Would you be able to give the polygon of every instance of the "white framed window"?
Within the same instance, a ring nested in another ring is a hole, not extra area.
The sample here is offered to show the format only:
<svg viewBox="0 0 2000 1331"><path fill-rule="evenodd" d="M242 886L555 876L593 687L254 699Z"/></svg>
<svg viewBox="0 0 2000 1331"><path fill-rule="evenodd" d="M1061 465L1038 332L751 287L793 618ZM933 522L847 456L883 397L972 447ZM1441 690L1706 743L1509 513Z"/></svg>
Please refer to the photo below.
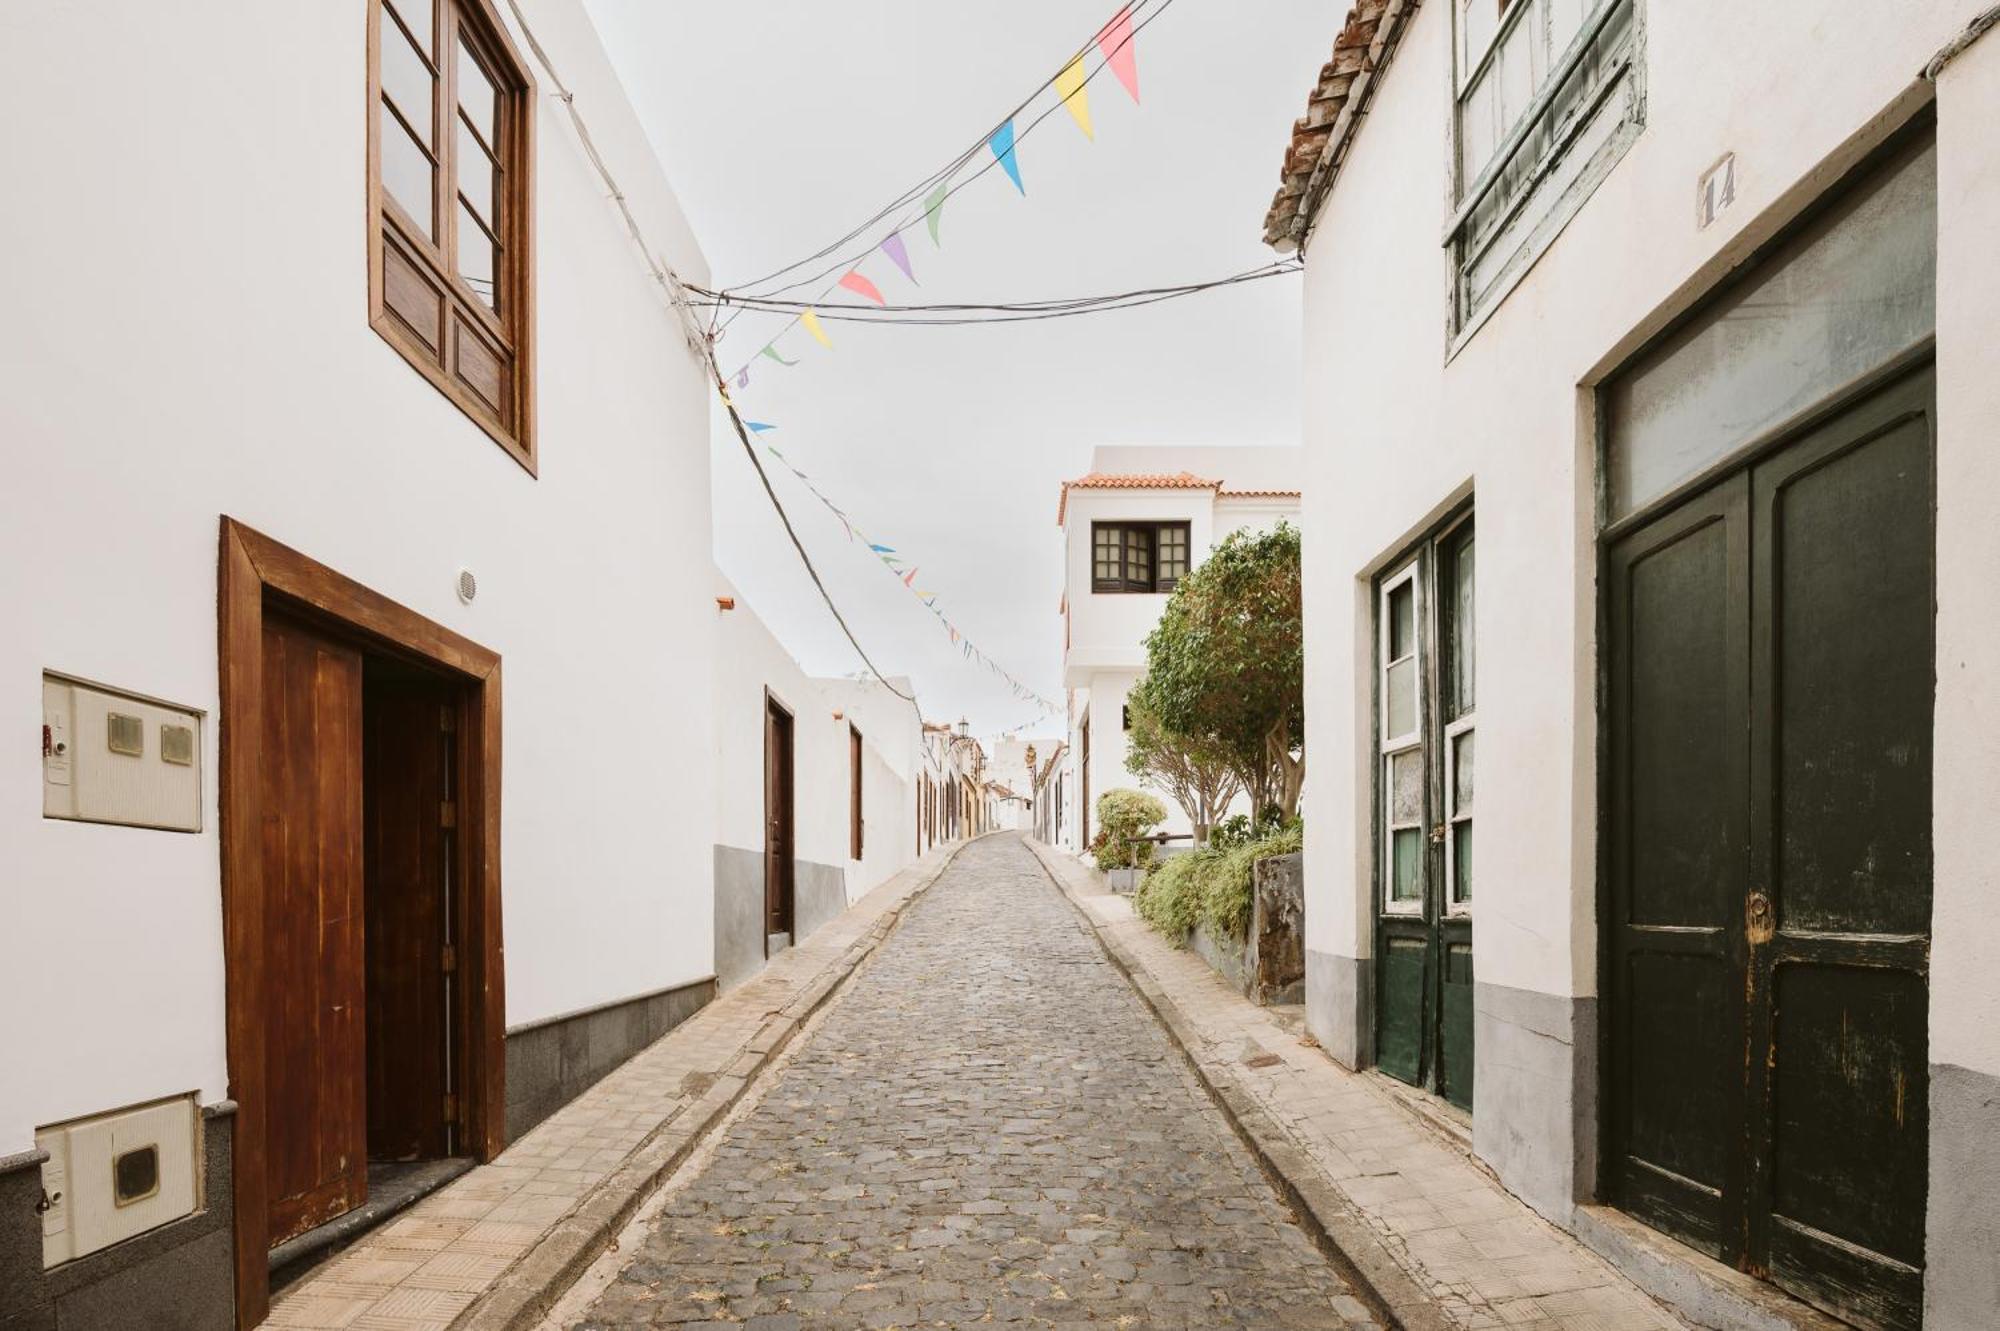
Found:
<svg viewBox="0 0 2000 1331"><path fill-rule="evenodd" d="M1472 910L1476 716L1475 674L1474 525L1469 508L1425 539L1415 553L1377 581L1375 742L1380 826L1378 884L1382 912L1395 916L1469 918Z"/></svg>
<svg viewBox="0 0 2000 1331"><path fill-rule="evenodd" d="M1454 345L1477 329L1636 139L1644 120L1641 0L1451 0L1453 17L1452 216L1444 242L1452 251L1454 275L1451 331Z"/></svg>
<svg viewBox="0 0 2000 1331"><path fill-rule="evenodd" d="M1443 796L1444 906L1448 915L1470 915L1473 897L1473 847L1475 708L1474 530L1469 517L1442 535L1438 542L1438 607L1440 650L1440 716L1442 723Z"/></svg>
<svg viewBox="0 0 2000 1331"><path fill-rule="evenodd" d="M1419 561L1414 560L1380 584L1377 633L1379 670L1377 717L1383 828L1381 887L1385 912L1419 915L1424 911L1425 884L1427 781L1423 742L1425 708L1421 632L1424 621Z"/></svg>

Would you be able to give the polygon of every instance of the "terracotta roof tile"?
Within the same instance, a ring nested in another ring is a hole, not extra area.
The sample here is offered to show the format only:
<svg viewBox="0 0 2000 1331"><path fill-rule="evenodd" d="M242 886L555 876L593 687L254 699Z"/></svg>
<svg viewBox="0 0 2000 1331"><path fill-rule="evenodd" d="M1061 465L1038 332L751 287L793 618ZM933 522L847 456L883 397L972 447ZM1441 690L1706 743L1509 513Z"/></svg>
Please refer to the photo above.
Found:
<svg viewBox="0 0 2000 1331"><path fill-rule="evenodd" d="M1058 526L1064 525L1068 493L1073 489L1125 489L1138 490L1199 489L1220 490L1223 482L1198 477L1187 471L1172 474L1158 473L1090 473L1078 479L1065 482L1058 512Z"/></svg>
<svg viewBox="0 0 2000 1331"><path fill-rule="evenodd" d="M1265 219L1264 241L1286 254L1301 248L1318 203L1343 162L1381 69L1388 63L1402 29L1421 0L1355 0L1310 96L1305 116L1295 122L1280 173L1280 184Z"/></svg>

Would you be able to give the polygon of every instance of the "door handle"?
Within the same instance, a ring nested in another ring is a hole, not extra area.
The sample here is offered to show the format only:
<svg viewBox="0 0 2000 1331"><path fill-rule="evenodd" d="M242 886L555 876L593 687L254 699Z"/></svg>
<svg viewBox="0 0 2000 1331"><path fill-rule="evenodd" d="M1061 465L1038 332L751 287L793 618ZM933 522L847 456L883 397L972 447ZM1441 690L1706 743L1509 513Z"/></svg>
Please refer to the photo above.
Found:
<svg viewBox="0 0 2000 1331"><path fill-rule="evenodd" d="M1775 934L1775 914L1772 902L1766 893L1760 890L1751 892L1746 902L1746 935L1752 946L1759 946L1769 943Z"/></svg>

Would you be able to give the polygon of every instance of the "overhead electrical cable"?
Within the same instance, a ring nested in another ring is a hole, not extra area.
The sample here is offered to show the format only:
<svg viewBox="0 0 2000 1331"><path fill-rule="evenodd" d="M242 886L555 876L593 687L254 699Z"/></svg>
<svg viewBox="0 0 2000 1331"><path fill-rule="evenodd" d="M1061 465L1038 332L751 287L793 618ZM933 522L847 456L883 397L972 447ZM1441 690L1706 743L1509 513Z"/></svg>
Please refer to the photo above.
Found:
<svg viewBox="0 0 2000 1331"><path fill-rule="evenodd" d="M846 239L851 240L875 226L896 209L908 206L915 192L942 179L949 179L992 141L990 136L978 142L947 166L851 231ZM912 226L925 214L939 208L966 187L1006 162L1006 157L997 154L976 171L951 185L933 205L926 199L921 210L905 213L892 229L897 234ZM770 297L798 289L848 271L876 250L874 244L814 273L761 293ZM1129 32L1098 61L1081 82L1085 88L1112 62L1112 57L1135 41L1139 33L1165 13L1177 0L1158 0L1159 8L1131 27ZM758 279L729 288L733 292L761 286L774 278L834 251L837 244ZM1016 145L1049 117L1066 105L1067 99L1060 97L1013 136ZM712 327L718 337L747 310L737 309ZM1120 14L1135 15L1153 0L1140 0L1121 9ZM1016 108L1016 114L1054 82L1054 75ZM802 319L803 314L796 316L769 340L774 341ZM1087 43L1071 60L1084 59L1089 48ZM837 279L822 290L822 296L839 286ZM1006 124L1013 118L1011 114L999 123Z"/></svg>
<svg viewBox="0 0 2000 1331"><path fill-rule="evenodd" d="M713 309L734 306L766 313L800 313L809 308L823 321L922 326L959 326L978 323L999 323L1076 316L1135 307L1198 294L1235 285L1303 272L1302 264L1286 259L1219 279L1084 297L1004 303L945 303L897 305L847 302L825 303L769 299L693 286L687 289L703 298L690 302L697 307Z"/></svg>
<svg viewBox="0 0 2000 1331"><path fill-rule="evenodd" d="M834 253L873 228L897 210L919 201L925 192L952 175L986 149L995 130L1025 110L1039 96L1053 86L1061 73L1077 60L1087 56L1093 45L1109 25L1102 26L1074 50L1058 71L1047 78L961 153L908 189L838 239L816 251L761 276L741 282L731 289L745 290L758 287ZM1175 0L1135 0L1118 11L1132 20L1157 3L1163 13ZM1085 85L1108 63L1108 56L1084 81ZM1132 35L1152 21L1156 14L1137 24ZM816 279L804 277L796 284L804 284Z"/></svg>
<svg viewBox="0 0 2000 1331"><path fill-rule="evenodd" d="M666 290L671 304L681 316L692 346L703 360L729 412L736 433L779 519L825 604L865 666L885 690L910 703L922 725L924 719L915 695L895 687L873 662L832 597L798 535L751 444L741 418L730 400L710 343L693 317L684 286L675 272L656 257L626 202L626 196L595 146L580 112L575 108L575 94L565 86L521 10L519 0L508 0L510 10L526 41L564 106L589 160L616 203L632 238L643 254L653 278Z"/></svg>

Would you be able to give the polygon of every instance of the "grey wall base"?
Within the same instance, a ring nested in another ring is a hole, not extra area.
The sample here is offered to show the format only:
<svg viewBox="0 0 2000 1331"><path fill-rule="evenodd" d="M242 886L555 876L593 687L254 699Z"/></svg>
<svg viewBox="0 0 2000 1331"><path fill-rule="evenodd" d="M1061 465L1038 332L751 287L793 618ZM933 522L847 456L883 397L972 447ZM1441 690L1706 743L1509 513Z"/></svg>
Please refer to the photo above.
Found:
<svg viewBox="0 0 2000 1331"><path fill-rule="evenodd" d="M0 1172L0 1331L117 1331L137 1327L167 1331L227 1331L234 1326L232 1149L234 1106L226 1101L203 1112L202 1211L45 1272L42 1267L41 1219L35 1209L42 1191L39 1157L15 1157Z"/></svg>
<svg viewBox="0 0 2000 1331"><path fill-rule="evenodd" d="M691 1016L713 998L717 989L714 979L703 980L519 1027L506 1037L507 1137L511 1143L619 1065Z"/></svg>
<svg viewBox="0 0 2000 1331"><path fill-rule="evenodd" d="M714 961L719 988L726 990L761 971L766 962L765 907L765 857L762 852L721 845L714 846ZM801 860L794 862L794 944L847 909L845 869Z"/></svg>
<svg viewBox="0 0 2000 1331"><path fill-rule="evenodd" d="M1924 1324L1930 1328L1992 1326L2000 1305L2000 1144L2000 1077L1948 1064L1932 1064L1929 1073L1929 1179L1924 1296Z"/></svg>
<svg viewBox="0 0 2000 1331"><path fill-rule="evenodd" d="M1473 1148L1511 1191L1541 1213L1568 1227L1576 1200L1594 1195L1596 1183L1597 1097L1596 999L1560 996L1475 981Z"/></svg>
<svg viewBox="0 0 2000 1331"><path fill-rule="evenodd" d="M1372 959L1347 957L1308 948L1305 953L1305 1003L1308 1029L1332 1058L1353 1071L1373 1065L1374 991Z"/></svg>

